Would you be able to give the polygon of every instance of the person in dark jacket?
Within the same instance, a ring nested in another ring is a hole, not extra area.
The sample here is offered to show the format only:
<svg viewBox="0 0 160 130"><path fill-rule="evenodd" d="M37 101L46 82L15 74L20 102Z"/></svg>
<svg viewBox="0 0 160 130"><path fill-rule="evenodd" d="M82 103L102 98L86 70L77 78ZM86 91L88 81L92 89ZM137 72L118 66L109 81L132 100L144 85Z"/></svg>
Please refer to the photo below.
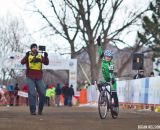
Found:
<svg viewBox="0 0 160 130"><path fill-rule="evenodd" d="M68 104L69 90L68 84L64 84L66 85L62 88L62 93L64 97L64 106L67 106Z"/></svg>
<svg viewBox="0 0 160 130"><path fill-rule="evenodd" d="M15 105L18 106L19 104L19 97L18 93L19 89L18 83L16 83L14 89L15 102Z"/></svg>
<svg viewBox="0 0 160 130"><path fill-rule="evenodd" d="M56 95L55 98L55 102L58 107L60 106L60 96L62 92L61 88L59 83L58 82L55 90Z"/></svg>
<svg viewBox="0 0 160 130"><path fill-rule="evenodd" d="M134 75L133 79L135 79L144 78L145 76L144 75L144 71L143 67L139 67L141 68L139 69L137 74L135 75Z"/></svg>
<svg viewBox="0 0 160 130"><path fill-rule="evenodd" d="M74 92L73 85L70 85L69 91L68 102L68 106L72 106L72 97L74 96Z"/></svg>

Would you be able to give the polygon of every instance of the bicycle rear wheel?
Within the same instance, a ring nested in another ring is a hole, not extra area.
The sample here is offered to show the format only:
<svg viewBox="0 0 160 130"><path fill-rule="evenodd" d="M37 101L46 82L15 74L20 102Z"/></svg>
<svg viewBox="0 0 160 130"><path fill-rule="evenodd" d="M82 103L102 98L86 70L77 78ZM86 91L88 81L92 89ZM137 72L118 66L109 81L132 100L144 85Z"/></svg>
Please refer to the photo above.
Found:
<svg viewBox="0 0 160 130"><path fill-rule="evenodd" d="M102 91L99 96L98 105L98 107L99 115L101 119L105 119L107 115L108 109L108 104L109 106L108 101L107 92Z"/></svg>

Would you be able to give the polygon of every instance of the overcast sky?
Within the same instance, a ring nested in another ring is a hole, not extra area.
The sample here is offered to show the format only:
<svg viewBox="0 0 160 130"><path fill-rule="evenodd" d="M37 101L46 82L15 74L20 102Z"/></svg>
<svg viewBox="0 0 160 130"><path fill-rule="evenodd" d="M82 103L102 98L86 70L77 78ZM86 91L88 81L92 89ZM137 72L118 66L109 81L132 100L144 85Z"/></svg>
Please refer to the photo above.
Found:
<svg viewBox="0 0 160 130"><path fill-rule="evenodd" d="M5 16L6 14L10 14L23 18L26 25L30 33L34 35L33 36L35 40L35 42L42 44L48 44L45 38L41 38L40 40L39 36L40 38L40 33L33 33L38 30L40 26L38 26L40 22L39 21L39 16L33 15L32 13L25 10L24 11L25 1L27 0L0 0L0 16ZM128 6L126 7L130 9L137 8L141 8L146 7L146 6L149 2L151 0L125 0L125 2L124 4ZM36 0L40 2L38 3L41 4L40 1L43 1L41 0ZM135 35L134 33L132 38L136 36ZM129 37L128 39L130 39Z"/></svg>

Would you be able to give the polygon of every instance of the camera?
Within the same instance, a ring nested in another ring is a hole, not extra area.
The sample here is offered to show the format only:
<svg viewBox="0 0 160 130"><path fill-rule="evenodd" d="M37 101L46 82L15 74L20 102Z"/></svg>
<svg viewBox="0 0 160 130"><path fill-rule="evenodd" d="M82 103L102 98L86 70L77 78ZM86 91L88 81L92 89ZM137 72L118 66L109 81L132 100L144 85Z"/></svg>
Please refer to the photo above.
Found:
<svg viewBox="0 0 160 130"><path fill-rule="evenodd" d="M46 46L41 46L41 45L38 47L40 51L46 51Z"/></svg>

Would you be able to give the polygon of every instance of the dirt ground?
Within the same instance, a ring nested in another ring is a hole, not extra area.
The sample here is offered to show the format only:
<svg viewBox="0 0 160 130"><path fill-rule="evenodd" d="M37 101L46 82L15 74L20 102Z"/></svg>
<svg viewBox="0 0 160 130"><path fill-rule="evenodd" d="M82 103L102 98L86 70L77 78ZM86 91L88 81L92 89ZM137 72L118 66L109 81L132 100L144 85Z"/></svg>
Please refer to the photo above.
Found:
<svg viewBox="0 0 160 130"><path fill-rule="evenodd" d="M43 113L43 115L35 115L37 116L30 115L28 107L24 106L10 107L6 107L0 106L0 130L108 130L136 130L141 128L146 129L160 129L160 113L151 112L147 111L123 110L120 110L120 114L118 119L112 119L110 115L105 119L103 120L100 119L98 113L98 109L95 107L55 107L51 106L49 107L45 106Z"/></svg>

